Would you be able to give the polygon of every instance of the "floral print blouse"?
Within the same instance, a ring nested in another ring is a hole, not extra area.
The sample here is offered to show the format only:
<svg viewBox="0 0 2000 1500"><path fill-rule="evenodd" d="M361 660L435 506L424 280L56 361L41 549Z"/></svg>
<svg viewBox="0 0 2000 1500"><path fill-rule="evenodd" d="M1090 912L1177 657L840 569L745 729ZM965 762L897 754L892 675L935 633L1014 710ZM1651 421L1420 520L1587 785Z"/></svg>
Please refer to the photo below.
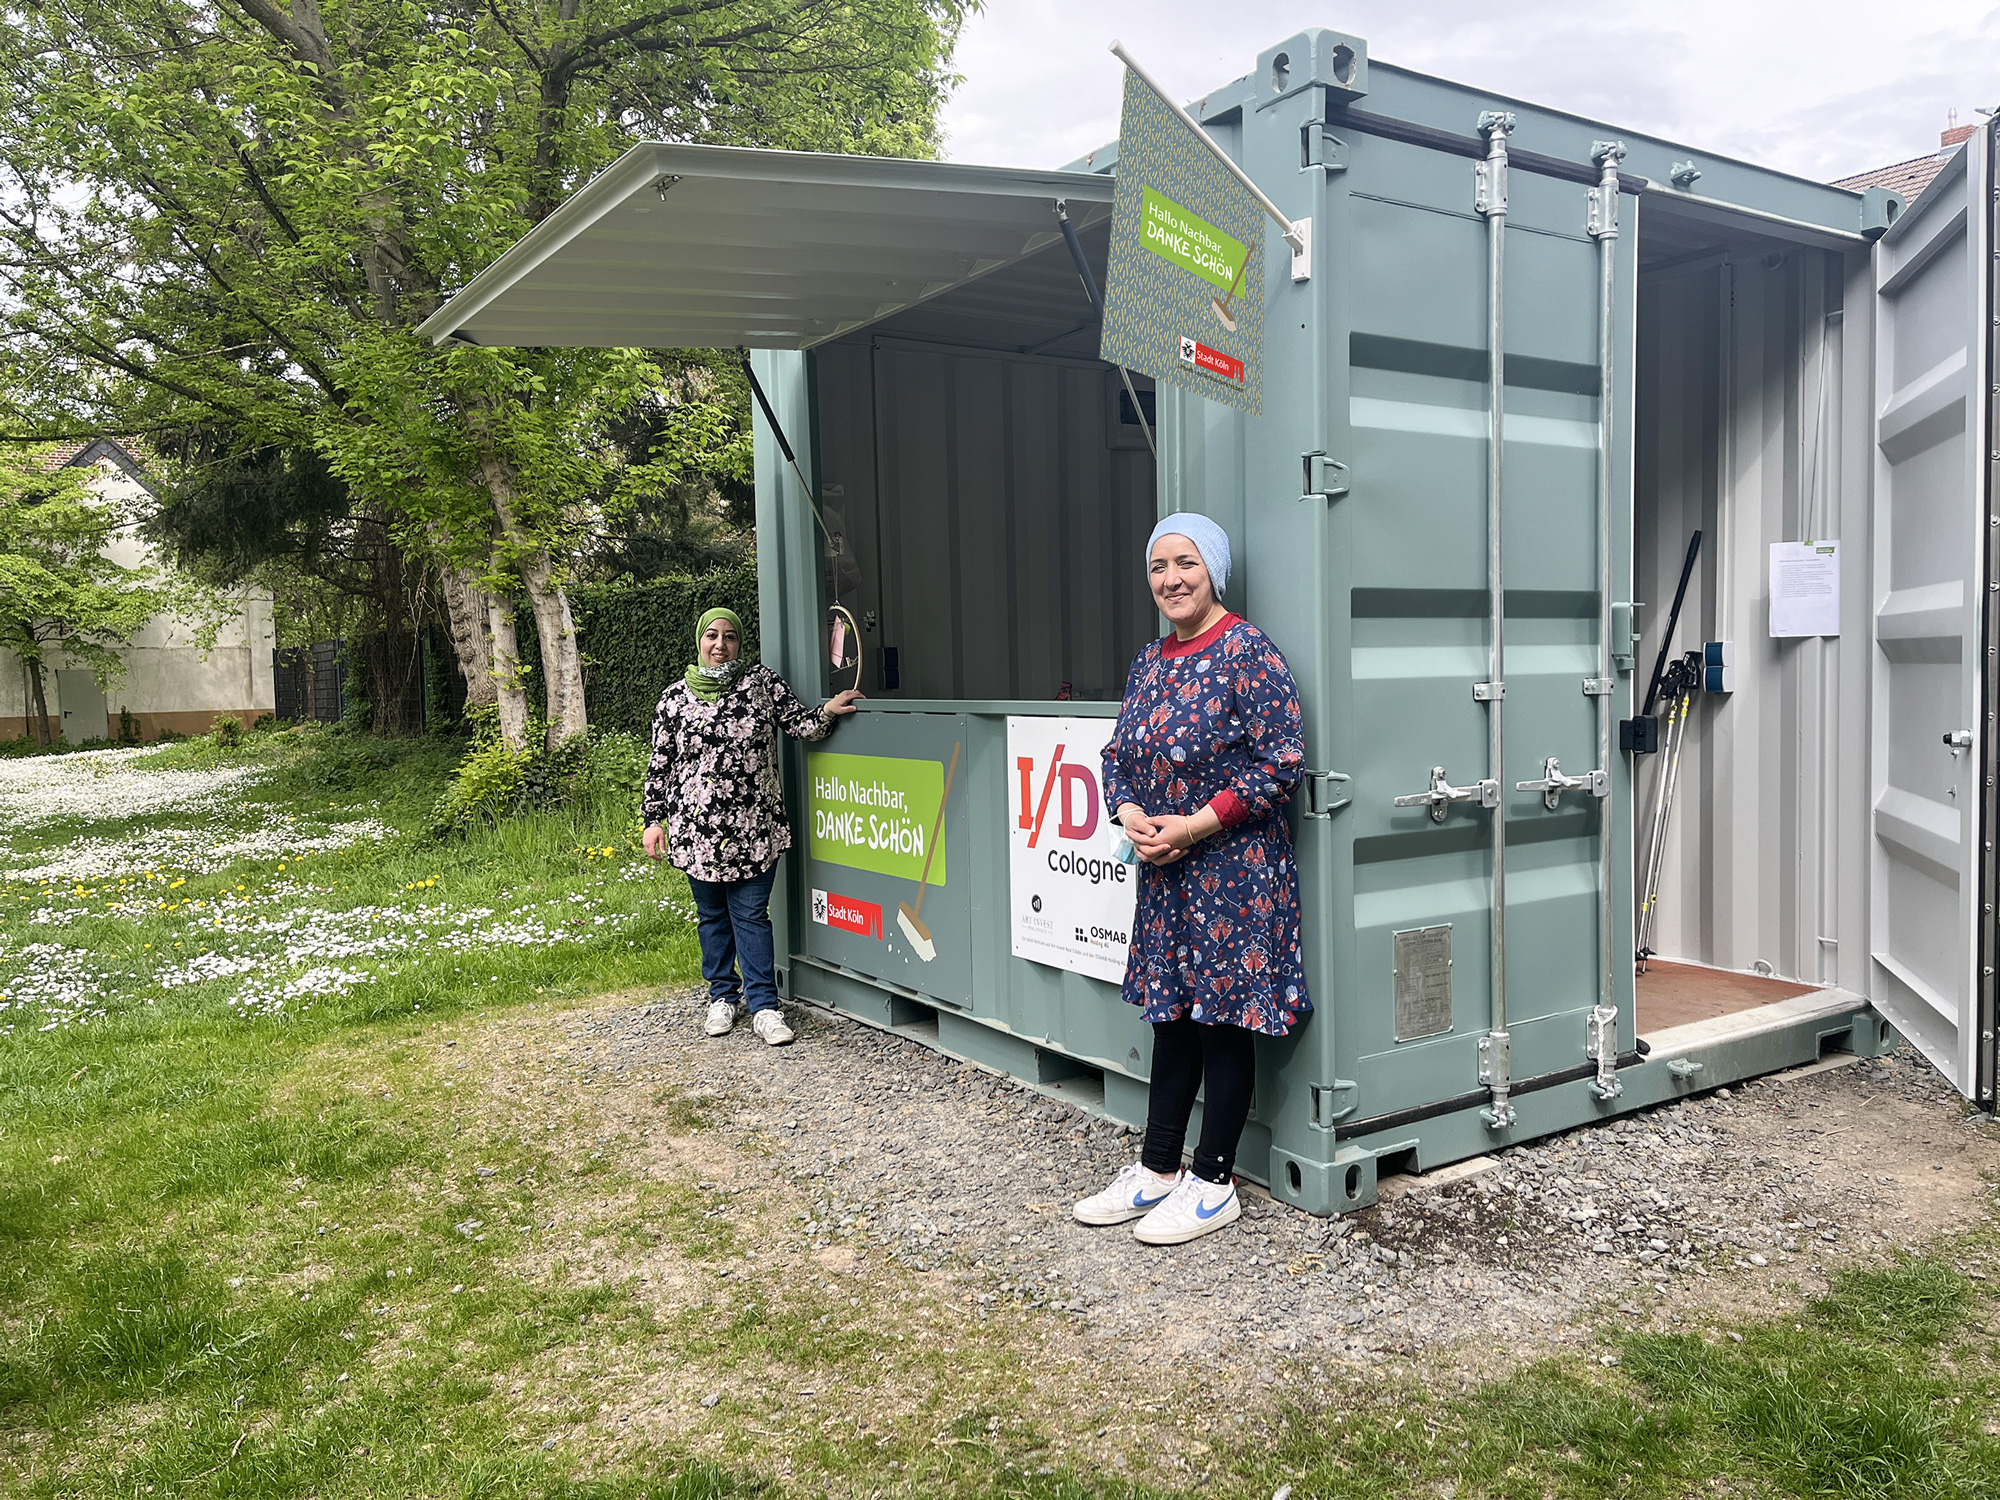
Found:
<svg viewBox="0 0 2000 1500"><path fill-rule="evenodd" d="M760 663L749 666L714 703L703 703L677 678L659 700L652 731L652 752L642 792L642 823L664 827L668 861L695 878L712 882L740 881L762 875L792 843L778 768L778 730L805 740L822 740L831 730L833 717L804 703L775 672Z"/></svg>
<svg viewBox="0 0 2000 1500"><path fill-rule="evenodd" d="M1297 866L1283 808L1304 773L1302 713L1294 681L1277 647L1255 627L1232 614L1195 641L1155 640L1141 649L1132 666L1114 736L1103 755L1103 783L1109 811L1134 802L1148 814L1191 816L1213 805L1224 828L1171 865L1142 865L1123 996L1153 1022L1189 1017L1198 1023L1231 1025L1282 1037L1311 1009L1300 951L1300 905Z"/></svg>

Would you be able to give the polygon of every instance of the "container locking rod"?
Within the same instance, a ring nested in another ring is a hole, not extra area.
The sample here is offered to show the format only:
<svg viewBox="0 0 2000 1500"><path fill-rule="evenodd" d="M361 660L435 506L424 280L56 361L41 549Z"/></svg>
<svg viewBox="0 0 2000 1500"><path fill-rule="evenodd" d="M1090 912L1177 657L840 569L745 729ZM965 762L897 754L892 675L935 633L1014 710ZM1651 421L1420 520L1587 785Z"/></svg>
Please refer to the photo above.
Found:
<svg viewBox="0 0 2000 1500"><path fill-rule="evenodd" d="M1487 552L1490 617L1489 775L1496 781L1504 775L1505 586L1503 557L1505 370L1504 301L1504 261L1507 202L1508 138L1515 126L1515 115L1504 111L1486 111L1477 123L1489 152L1476 166L1474 209L1486 218L1488 245L1488 417ZM1489 1129L1504 1130L1516 1121L1510 1097L1506 952L1507 895L1506 891L1507 815L1505 800L1497 798L1491 836L1490 996L1489 1049L1484 1055L1481 1082L1490 1089L1490 1104L1481 1117Z"/></svg>

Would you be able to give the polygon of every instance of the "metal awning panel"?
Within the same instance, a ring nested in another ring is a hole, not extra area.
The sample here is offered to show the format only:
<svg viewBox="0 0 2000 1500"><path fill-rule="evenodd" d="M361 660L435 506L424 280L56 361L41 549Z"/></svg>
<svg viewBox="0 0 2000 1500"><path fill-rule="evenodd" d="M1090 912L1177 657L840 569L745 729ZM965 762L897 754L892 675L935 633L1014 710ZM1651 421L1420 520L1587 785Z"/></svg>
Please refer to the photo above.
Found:
<svg viewBox="0 0 2000 1500"><path fill-rule="evenodd" d="M653 143L635 146L488 267L419 328L420 336L505 346L805 348L887 317L1016 262L1059 239L1052 204L1065 198L1079 227L1108 219L1114 184L1109 177L895 159Z"/></svg>

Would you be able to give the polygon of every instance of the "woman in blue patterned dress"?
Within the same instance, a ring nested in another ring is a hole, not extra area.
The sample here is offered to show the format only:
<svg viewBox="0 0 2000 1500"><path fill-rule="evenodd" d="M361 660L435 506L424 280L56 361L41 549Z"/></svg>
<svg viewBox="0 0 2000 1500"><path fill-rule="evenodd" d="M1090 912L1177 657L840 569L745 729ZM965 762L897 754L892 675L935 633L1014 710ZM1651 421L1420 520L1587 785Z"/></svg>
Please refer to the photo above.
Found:
<svg viewBox="0 0 2000 1500"><path fill-rule="evenodd" d="M1231 1171L1254 1084L1254 1035L1285 1036L1311 1009L1301 959L1297 868L1283 807L1303 774L1302 715L1295 685L1279 649L1260 631L1222 605L1231 560L1226 533L1207 517L1184 512L1161 520L1148 543L1149 585L1174 633L1145 645L1133 662L1113 740L1102 755L1105 798L1144 863L1122 997L1140 1007L1155 1031L1148 1118L1141 1158L1073 1210L1083 1223L1105 1225L1137 1219L1135 1237L1148 1244L1182 1243L1234 1221L1242 1213ZM1182 1172L1181 1155L1197 1089L1205 1087L1203 1125L1190 1170Z"/></svg>

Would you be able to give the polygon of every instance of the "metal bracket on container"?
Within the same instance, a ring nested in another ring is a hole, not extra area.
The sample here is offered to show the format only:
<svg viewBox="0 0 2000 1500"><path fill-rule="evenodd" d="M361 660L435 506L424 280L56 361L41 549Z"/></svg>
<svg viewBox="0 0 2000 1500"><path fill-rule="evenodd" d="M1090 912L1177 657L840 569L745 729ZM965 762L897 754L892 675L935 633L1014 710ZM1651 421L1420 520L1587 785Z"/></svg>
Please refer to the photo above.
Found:
<svg viewBox="0 0 2000 1500"><path fill-rule="evenodd" d="M1479 1038L1477 1044L1478 1068L1478 1082L1493 1091L1493 1103L1481 1112L1482 1122L1490 1129L1504 1129L1515 1123L1516 1114L1508 1096L1511 1079L1510 1062L1510 1034L1504 1031L1493 1031Z"/></svg>
<svg viewBox="0 0 2000 1500"><path fill-rule="evenodd" d="M1683 1058L1667 1060L1666 1066L1672 1075L1682 1078L1692 1077L1704 1071L1703 1063Z"/></svg>
<svg viewBox="0 0 2000 1500"><path fill-rule="evenodd" d="M1690 191L1703 174L1693 160L1673 163L1670 172L1670 181L1674 187L1683 191Z"/></svg>
<svg viewBox="0 0 2000 1500"><path fill-rule="evenodd" d="M1331 817L1335 811L1350 804L1352 797L1345 788L1351 785L1351 777L1342 772L1306 770L1303 777L1306 793L1304 815L1310 817Z"/></svg>
<svg viewBox="0 0 2000 1500"><path fill-rule="evenodd" d="M1561 771L1558 757L1546 757L1543 778L1539 780L1516 782L1516 791L1542 791L1545 808L1552 811L1558 809L1562 792L1569 790L1582 790L1595 797L1602 798L1608 795L1608 776L1603 769L1594 770L1575 776L1566 776Z"/></svg>
<svg viewBox="0 0 2000 1500"><path fill-rule="evenodd" d="M1612 141L1595 141L1592 147L1591 160L1604 174L1604 180L1588 191L1587 232L1593 239L1615 239L1619 233L1617 167L1627 154L1625 143Z"/></svg>
<svg viewBox="0 0 2000 1500"><path fill-rule="evenodd" d="M1614 690L1614 682L1611 678L1587 677L1582 680L1582 691L1585 696L1610 696Z"/></svg>
<svg viewBox="0 0 2000 1500"><path fill-rule="evenodd" d="M1591 1089L1599 1100L1606 1101L1619 1097L1623 1093L1622 1083L1616 1076L1618 1049L1618 1013L1615 1007L1597 1006L1592 1009L1586 1020L1586 1056L1597 1063L1597 1072Z"/></svg>
<svg viewBox="0 0 2000 1500"><path fill-rule="evenodd" d="M1500 797L1499 782L1495 779L1485 779L1463 787L1452 786L1448 781L1443 767L1433 767L1429 792L1394 798L1395 807L1429 806L1432 822L1444 823L1450 803L1476 800L1482 808L1493 809L1499 807Z"/></svg>
<svg viewBox="0 0 2000 1500"><path fill-rule="evenodd" d="M1515 129L1516 117L1509 111L1485 111L1478 118L1478 129L1489 141L1489 157L1475 162L1475 211L1483 215L1504 215L1507 211L1507 161L1505 139Z"/></svg>
<svg viewBox="0 0 2000 1500"><path fill-rule="evenodd" d="M1302 130L1302 169L1319 167L1330 174L1346 171L1349 165L1347 144L1329 131L1328 122L1321 120L1307 121Z"/></svg>
<svg viewBox="0 0 2000 1500"><path fill-rule="evenodd" d="M1487 681L1473 683L1473 699L1478 702L1492 702L1505 700L1506 692L1505 683Z"/></svg>
<svg viewBox="0 0 2000 1500"><path fill-rule="evenodd" d="M1316 1128L1332 1130L1340 1120L1354 1112L1358 1102L1358 1082L1336 1078L1330 1085L1310 1085L1311 1122Z"/></svg>
<svg viewBox="0 0 2000 1500"><path fill-rule="evenodd" d="M1303 455L1303 497L1331 500L1349 494L1349 470L1345 463L1331 459L1323 453L1316 452Z"/></svg>
<svg viewBox="0 0 2000 1500"><path fill-rule="evenodd" d="M1612 623L1611 640L1613 667L1618 672L1631 672L1635 665L1634 648L1642 638L1633 628L1633 612L1645 606L1639 602L1614 602L1611 608Z"/></svg>

